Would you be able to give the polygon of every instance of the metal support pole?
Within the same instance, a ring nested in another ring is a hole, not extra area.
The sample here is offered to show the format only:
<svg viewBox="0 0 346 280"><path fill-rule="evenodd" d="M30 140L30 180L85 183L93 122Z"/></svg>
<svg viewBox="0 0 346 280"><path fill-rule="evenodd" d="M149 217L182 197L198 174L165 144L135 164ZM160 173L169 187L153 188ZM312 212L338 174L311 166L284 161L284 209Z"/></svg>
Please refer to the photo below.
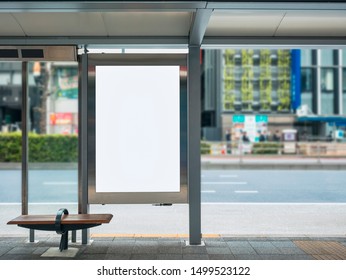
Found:
<svg viewBox="0 0 346 280"><path fill-rule="evenodd" d="M188 179L189 201L189 245L201 245L201 163L200 152L201 118L201 91L200 68L200 46L189 46L188 63Z"/></svg>
<svg viewBox="0 0 346 280"><path fill-rule="evenodd" d="M21 121L22 125L21 130L22 128L22 173L21 182L22 204L22 215L28 215L28 106L28 102L29 104L28 97L28 62L22 62L22 112L21 116L22 120ZM34 230L30 229L29 236L29 241L34 243Z"/></svg>
<svg viewBox="0 0 346 280"><path fill-rule="evenodd" d="M88 59L87 54L82 54L79 58L79 115L79 158L79 162L78 166L79 171L78 196L78 214L89 214L88 193L88 140L88 133L87 129L88 125L88 105L88 98L87 94L88 80ZM90 233L89 229L82 229L82 244L88 244L90 240Z"/></svg>

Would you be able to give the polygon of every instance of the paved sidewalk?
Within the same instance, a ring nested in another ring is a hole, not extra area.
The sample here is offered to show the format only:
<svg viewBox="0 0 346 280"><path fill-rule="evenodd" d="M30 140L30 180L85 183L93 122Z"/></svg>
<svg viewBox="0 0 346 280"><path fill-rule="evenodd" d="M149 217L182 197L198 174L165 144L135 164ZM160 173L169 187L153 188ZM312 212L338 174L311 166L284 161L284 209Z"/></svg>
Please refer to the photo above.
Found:
<svg viewBox="0 0 346 280"><path fill-rule="evenodd" d="M207 236L202 238L204 245L200 246L190 246L186 244L187 237L179 236L164 236L160 237L154 236L141 237L113 236L106 236L94 235L90 245L82 245L78 243L70 243L68 251L59 252L57 248L60 241L58 236L41 237L39 242L33 243L28 243L26 237L0 237L0 260L43 260L47 259L54 260L60 259L91 260L346 260L346 238L315 238L301 237L289 238L282 237L278 238L268 237L248 237ZM50 256L46 253L53 249L57 251L55 256Z"/></svg>

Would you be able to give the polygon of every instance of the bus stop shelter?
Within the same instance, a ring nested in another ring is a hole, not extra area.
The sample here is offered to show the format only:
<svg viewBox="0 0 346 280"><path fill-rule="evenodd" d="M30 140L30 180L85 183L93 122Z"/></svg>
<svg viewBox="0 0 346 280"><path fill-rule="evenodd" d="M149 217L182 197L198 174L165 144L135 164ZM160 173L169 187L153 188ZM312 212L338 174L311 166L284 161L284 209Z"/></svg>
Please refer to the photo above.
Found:
<svg viewBox="0 0 346 280"><path fill-rule="evenodd" d="M270 47L283 48L293 48L312 47L316 48L345 46L346 40L346 4L341 1L321 1L317 0L295 1L220 1L14 1L0 2L0 60L18 60L24 63L33 59L41 61L59 59L63 56L79 61L81 78L79 90L80 102L79 109L80 131L80 143L78 213L88 213L88 136L88 52L94 49L102 49L107 50L116 48L151 49L185 49L187 54L187 185L189 212L190 244L197 245L201 243L201 185L200 144L201 114L200 52L202 48ZM23 85L22 194L22 214L28 214L28 161L27 92ZM72 46L76 53L53 51L43 51L47 47L58 47ZM23 84L26 84L25 78L26 70L23 66ZM87 242L88 234L84 231L83 242ZM31 53L28 49L37 50Z"/></svg>

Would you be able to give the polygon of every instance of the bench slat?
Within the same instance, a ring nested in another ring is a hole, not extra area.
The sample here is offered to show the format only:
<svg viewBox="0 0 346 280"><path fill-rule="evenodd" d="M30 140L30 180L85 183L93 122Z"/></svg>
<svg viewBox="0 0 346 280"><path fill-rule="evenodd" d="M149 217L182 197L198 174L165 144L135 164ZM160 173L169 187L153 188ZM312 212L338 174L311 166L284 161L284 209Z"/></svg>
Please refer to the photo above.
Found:
<svg viewBox="0 0 346 280"><path fill-rule="evenodd" d="M67 224L96 224L109 223L114 215L110 214L69 214L67 215L63 215L61 222L62 225ZM28 225L39 224L43 225L47 224L55 224L56 215L21 215L10 221L6 224Z"/></svg>

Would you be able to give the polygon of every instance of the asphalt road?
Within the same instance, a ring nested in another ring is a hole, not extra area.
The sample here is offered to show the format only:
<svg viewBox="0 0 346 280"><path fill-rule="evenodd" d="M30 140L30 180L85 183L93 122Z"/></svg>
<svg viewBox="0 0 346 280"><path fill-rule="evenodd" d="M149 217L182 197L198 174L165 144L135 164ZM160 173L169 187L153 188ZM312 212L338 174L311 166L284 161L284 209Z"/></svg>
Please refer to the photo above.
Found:
<svg viewBox="0 0 346 280"><path fill-rule="evenodd" d="M202 203L346 203L346 179L344 171L321 170L210 170L202 171ZM29 173L29 201L32 203L49 203L58 202L77 203L77 171L73 170L31 170ZM19 203L21 200L21 174L19 170L0 170L0 203Z"/></svg>
<svg viewBox="0 0 346 280"><path fill-rule="evenodd" d="M202 202L229 202L286 203L341 203L346 202L346 179L344 171L336 171L320 170L316 171L310 170L234 170L230 171L204 171L202 174Z"/></svg>

